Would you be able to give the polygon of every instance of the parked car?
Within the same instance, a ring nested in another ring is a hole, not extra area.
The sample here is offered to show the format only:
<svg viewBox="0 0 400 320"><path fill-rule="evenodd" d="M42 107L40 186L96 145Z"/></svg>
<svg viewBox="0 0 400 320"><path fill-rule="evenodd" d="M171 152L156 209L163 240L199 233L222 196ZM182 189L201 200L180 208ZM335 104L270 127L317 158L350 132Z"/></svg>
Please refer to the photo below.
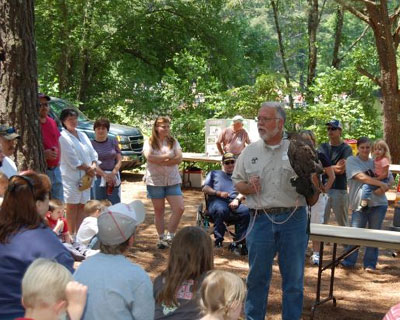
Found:
<svg viewBox="0 0 400 320"><path fill-rule="evenodd" d="M121 171L136 168L145 162L142 154L143 148L143 136L140 130L137 128L111 123L109 132L109 136L117 138L122 155L122 162ZM60 128L62 127L59 118L62 110L66 108L74 108L78 113L78 125L77 130L85 133L90 139L94 139L94 132L93 127L94 121L91 120L78 109L68 102L59 98L51 97L49 116L55 120Z"/></svg>

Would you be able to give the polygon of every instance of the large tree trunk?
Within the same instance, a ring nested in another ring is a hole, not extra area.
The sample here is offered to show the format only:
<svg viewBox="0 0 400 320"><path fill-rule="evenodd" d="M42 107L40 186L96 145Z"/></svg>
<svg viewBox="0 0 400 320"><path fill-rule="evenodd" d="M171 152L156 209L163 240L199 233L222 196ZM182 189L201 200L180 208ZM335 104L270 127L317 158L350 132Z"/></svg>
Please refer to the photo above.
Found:
<svg viewBox="0 0 400 320"><path fill-rule="evenodd" d="M400 132L400 123L398 117L400 110L400 95L398 87L398 79L396 57L396 51L392 36L391 26L386 2L382 0L381 5L372 5L367 3L366 7L368 11L375 40L378 54L381 74L380 83L382 89L384 118L384 137L390 148L393 163L400 163L400 146L399 142Z"/></svg>
<svg viewBox="0 0 400 320"><path fill-rule="evenodd" d="M19 170L31 169L44 172L45 164L38 111L38 100L36 54L34 39L34 0L19 1L11 0L1 0L0 5L0 42L3 46L4 60L0 62L0 123L14 126L21 137L18 142L15 156L17 165Z"/></svg>
<svg viewBox="0 0 400 320"><path fill-rule="evenodd" d="M400 146L399 142L400 132L400 121L399 117L400 109L400 94L398 86L398 71L396 58L396 54L399 38L400 29L397 25L393 25L398 19L400 12L396 9L392 15L389 14L387 0L373 1L359 1L364 4L364 10L360 10L360 6L354 6L353 2L344 0L335 0L354 15L369 25L373 31L377 50L380 68L380 78L376 77L358 65L358 70L363 74L371 79L381 87L382 93L384 120L384 137L390 148L393 163L400 163ZM395 30L394 34L391 33Z"/></svg>

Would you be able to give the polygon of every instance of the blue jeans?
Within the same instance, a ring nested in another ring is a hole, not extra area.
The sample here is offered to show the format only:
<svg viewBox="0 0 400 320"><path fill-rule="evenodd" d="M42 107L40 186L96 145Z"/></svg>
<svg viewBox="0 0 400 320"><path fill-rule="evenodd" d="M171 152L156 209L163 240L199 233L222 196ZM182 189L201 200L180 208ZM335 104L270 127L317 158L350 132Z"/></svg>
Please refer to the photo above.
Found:
<svg viewBox="0 0 400 320"><path fill-rule="evenodd" d="M242 239L242 238L246 233L250 218L249 210L247 206L240 204L238 208L232 211L228 206L231 200L229 199L215 198L208 206L208 211L210 215L214 221L214 235L216 243L220 242L221 243L224 239L224 235L226 231L226 227L224 222L229 223L234 223L236 227L235 229L236 235L235 241Z"/></svg>
<svg viewBox="0 0 400 320"><path fill-rule="evenodd" d="M307 216L305 207L300 207L289 220L282 224L276 224L271 222L268 217L264 214L257 215L253 228L247 238L247 245L249 253L249 264L250 268L247 280L247 287L248 291L246 299L245 310L247 320L260 320L265 318L274 257L278 252L278 262L280 271L282 278L282 289L283 293L282 302L282 320L295 320L300 319L303 307L303 286L305 255L308 240L307 231ZM290 212L268 216L275 222L281 222L286 220L289 216Z"/></svg>
<svg viewBox="0 0 400 320"><path fill-rule="evenodd" d="M363 184L362 189L361 199L369 200L370 199L373 192L378 189L378 187L373 185L365 184ZM386 179L381 180L382 182L387 183L389 182L389 178L384 178Z"/></svg>
<svg viewBox="0 0 400 320"><path fill-rule="evenodd" d="M109 200L113 205L121 202L120 198L119 193L120 186L116 187L113 188L113 191L111 195L107 195L106 188L107 187L100 187L101 179L102 178L97 177L95 181L94 185L91 190L91 197L92 199L101 200Z"/></svg>
<svg viewBox="0 0 400 320"><path fill-rule="evenodd" d="M59 166L58 166L54 168L49 170L49 169L46 170L46 174L49 178L51 182L51 190L50 195L51 199L56 199L60 200L64 202L63 190L63 186L60 168Z"/></svg>
<svg viewBox="0 0 400 320"><path fill-rule="evenodd" d="M381 206L369 207L364 211L354 211L352 215L351 226L357 228L364 228L368 225L368 229L381 229L382 224L386 214L387 209L387 205L383 205ZM378 256L378 248L367 247L364 254L364 259L363 263L365 268L370 268L375 269L377 264ZM358 250L342 261L342 265L351 267L355 265L358 257ZM352 246L347 246L346 249L352 248Z"/></svg>

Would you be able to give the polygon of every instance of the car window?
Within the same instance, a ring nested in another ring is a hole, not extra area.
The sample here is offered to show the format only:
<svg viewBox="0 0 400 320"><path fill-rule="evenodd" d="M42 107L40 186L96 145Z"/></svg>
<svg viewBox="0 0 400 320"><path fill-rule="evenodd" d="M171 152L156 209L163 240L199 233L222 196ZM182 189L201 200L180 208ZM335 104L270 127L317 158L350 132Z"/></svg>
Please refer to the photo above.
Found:
<svg viewBox="0 0 400 320"><path fill-rule="evenodd" d="M78 115L78 121L88 121L89 119L78 109L72 105L61 100L51 100L50 103L50 107L52 112L59 118L60 115L62 110L66 108L71 108L77 111Z"/></svg>

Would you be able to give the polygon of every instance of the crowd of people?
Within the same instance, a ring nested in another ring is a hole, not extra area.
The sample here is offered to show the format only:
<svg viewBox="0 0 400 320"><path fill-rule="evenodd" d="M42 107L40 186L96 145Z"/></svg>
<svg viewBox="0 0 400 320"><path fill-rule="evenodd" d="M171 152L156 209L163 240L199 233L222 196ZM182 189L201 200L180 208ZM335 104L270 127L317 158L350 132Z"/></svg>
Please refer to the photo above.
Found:
<svg viewBox="0 0 400 320"><path fill-rule="evenodd" d="M28 171L18 173L16 165L12 159L18 134L12 127L0 126L0 195L2 199L0 212L0 319L58 319L61 314L68 314L70 319L239 319L244 300L246 319L264 319L267 313L268 296L274 258L277 254L282 281L282 319L300 319L303 308L304 267L308 243L306 199L296 191L290 181L295 174L288 157L289 140L284 135L286 113L279 103L264 102L258 112L257 124L260 140L250 143L241 115L234 118L232 127L222 132L217 144L222 155L221 170L209 171L202 189L207 196L208 211L214 222L214 243L206 232L198 227L178 228L185 207L178 166L182 160L182 151L179 142L171 134L169 117L160 116L155 119L150 138L145 142L143 153L147 160L145 179L147 194L154 208L154 222L158 236L157 249L170 249L166 269L152 282L144 269L127 258L130 247L134 244L136 229L145 219L144 203L137 200L129 204L121 204L119 171L121 164L121 152L116 141L108 136L110 122L102 117L94 123L95 139L91 140L77 129L78 113L73 109L64 109L59 116L63 127L61 133L53 119L48 116L50 96L39 94L41 126L47 169L45 174ZM339 225L375 229L381 228L388 206L385 194L394 178L389 171L390 153L387 144L382 139L373 143L366 136L357 141L358 154L353 156L351 148L341 140L343 127L338 119L325 123L329 140L318 148L318 156L324 168L323 176L312 175L312 181L321 194L310 216L313 223L328 223L332 210ZM213 248L223 247L226 224L235 223L235 237L231 247L241 243L245 249L238 254L248 254L249 266L246 289L243 280L233 273L214 269ZM367 248L364 255L364 268L368 271L375 271L378 259L378 248ZM342 262L344 267L354 267L359 253L355 251ZM312 131L304 131L300 134L315 146L317 142ZM319 264L318 243L313 243L312 264ZM172 213L168 222L164 222L166 201L170 205ZM84 261L74 271L74 259ZM352 212L350 224L348 220L349 208Z"/></svg>

